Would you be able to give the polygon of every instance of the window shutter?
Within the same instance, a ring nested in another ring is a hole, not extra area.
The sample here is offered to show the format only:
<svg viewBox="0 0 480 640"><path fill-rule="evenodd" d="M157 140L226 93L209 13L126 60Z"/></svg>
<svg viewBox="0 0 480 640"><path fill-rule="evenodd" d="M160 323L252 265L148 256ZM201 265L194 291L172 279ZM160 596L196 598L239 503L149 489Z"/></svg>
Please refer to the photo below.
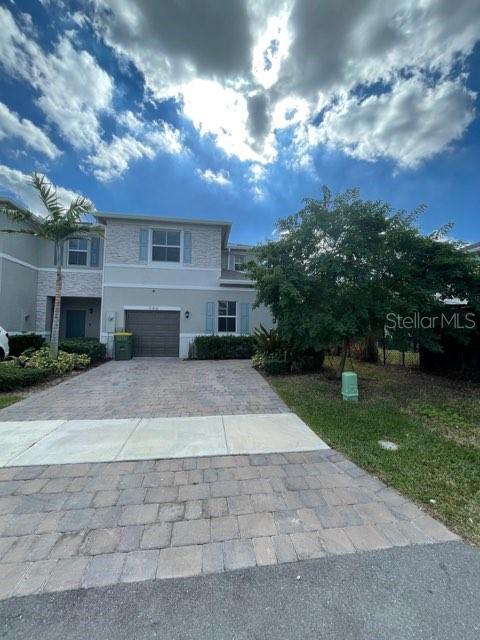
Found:
<svg viewBox="0 0 480 640"><path fill-rule="evenodd" d="M149 237L148 229L142 228L139 233L139 262L148 262L148 235Z"/></svg>
<svg viewBox="0 0 480 640"><path fill-rule="evenodd" d="M192 264L192 235L191 231L184 231L183 236L184 245L183 248L183 262L187 264Z"/></svg>
<svg viewBox="0 0 480 640"><path fill-rule="evenodd" d="M209 333L213 333L214 331L214 302L207 302L206 307L206 332Z"/></svg>
<svg viewBox="0 0 480 640"><path fill-rule="evenodd" d="M90 239L90 267L98 267L99 265L100 240L97 236Z"/></svg>
<svg viewBox="0 0 480 640"><path fill-rule="evenodd" d="M249 334L249 303L243 302L240 305L240 333L245 334Z"/></svg>

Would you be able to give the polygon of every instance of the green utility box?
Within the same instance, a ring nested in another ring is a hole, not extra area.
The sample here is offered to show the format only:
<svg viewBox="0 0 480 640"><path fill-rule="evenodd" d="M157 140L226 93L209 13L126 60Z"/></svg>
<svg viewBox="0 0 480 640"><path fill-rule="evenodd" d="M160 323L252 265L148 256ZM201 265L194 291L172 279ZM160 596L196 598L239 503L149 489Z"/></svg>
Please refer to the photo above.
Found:
<svg viewBox="0 0 480 640"><path fill-rule="evenodd" d="M114 336L114 360L127 360L132 359L133 353L133 334L129 332L118 332L113 334Z"/></svg>
<svg viewBox="0 0 480 640"><path fill-rule="evenodd" d="M349 400L358 401L358 387L357 374L353 372L343 372L342 377L342 394L343 400Z"/></svg>

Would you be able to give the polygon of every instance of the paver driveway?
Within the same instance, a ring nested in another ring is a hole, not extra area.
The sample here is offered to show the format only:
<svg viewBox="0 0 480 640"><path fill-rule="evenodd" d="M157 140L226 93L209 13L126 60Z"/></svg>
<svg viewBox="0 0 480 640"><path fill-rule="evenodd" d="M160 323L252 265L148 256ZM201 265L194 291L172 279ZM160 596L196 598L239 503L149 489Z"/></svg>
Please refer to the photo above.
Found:
<svg viewBox="0 0 480 640"><path fill-rule="evenodd" d="M236 360L216 361L185 361L167 358L137 358L130 361L112 361L43 391L34 393L26 399L0 412L0 421L68 419L140 418L265 413L283 413L289 410L260 374L253 369L249 361Z"/></svg>
<svg viewBox="0 0 480 640"><path fill-rule="evenodd" d="M269 565L325 556L453 540L457 537L403 497L334 451L322 451L259 455L224 456L86 464L29 466L0 469L0 598L126 582L212 573L258 565Z"/></svg>

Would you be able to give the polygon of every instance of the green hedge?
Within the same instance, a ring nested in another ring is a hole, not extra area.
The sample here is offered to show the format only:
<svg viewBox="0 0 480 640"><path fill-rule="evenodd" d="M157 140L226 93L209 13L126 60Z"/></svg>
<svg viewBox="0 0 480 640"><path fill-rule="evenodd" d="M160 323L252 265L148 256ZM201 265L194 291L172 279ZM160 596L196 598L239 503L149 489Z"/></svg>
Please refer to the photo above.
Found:
<svg viewBox="0 0 480 640"><path fill-rule="evenodd" d="M194 339L193 348L190 355L194 359L247 359L251 358L255 350L255 341L254 337L249 335L239 336L230 336L232 335L220 336L213 335L211 336L198 336Z"/></svg>
<svg viewBox="0 0 480 640"><path fill-rule="evenodd" d="M59 350L69 353L82 354L88 355L93 363L104 360L106 357L106 345L95 338L72 338L61 341L59 345Z"/></svg>
<svg viewBox="0 0 480 640"><path fill-rule="evenodd" d="M45 344L45 340L43 336L33 333L24 333L26 334L9 335L9 350L11 356L19 356L27 349L32 348L36 350L40 348Z"/></svg>
<svg viewBox="0 0 480 640"><path fill-rule="evenodd" d="M50 376L49 370L41 369L25 368L19 367L12 363L6 363L4 364L0 364L0 392L5 392L14 390L19 388L31 386L45 380Z"/></svg>
<svg viewBox="0 0 480 640"><path fill-rule="evenodd" d="M267 375L283 375L289 373L291 369L291 362L287 360L283 359L276 359L270 358L265 360L263 364L263 369Z"/></svg>

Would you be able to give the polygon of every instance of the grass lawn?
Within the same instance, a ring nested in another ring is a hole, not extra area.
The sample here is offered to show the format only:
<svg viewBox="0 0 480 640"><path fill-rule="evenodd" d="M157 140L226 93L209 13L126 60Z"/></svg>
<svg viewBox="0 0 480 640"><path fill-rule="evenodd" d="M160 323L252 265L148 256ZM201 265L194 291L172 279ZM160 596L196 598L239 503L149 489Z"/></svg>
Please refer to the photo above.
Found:
<svg viewBox="0 0 480 640"><path fill-rule="evenodd" d="M421 373L416 370L354 362L354 368L359 377L360 402L344 402L340 396L340 381L332 378L332 370L327 367L323 373L269 378L272 385L290 407L327 443L419 504L457 533L480 546L480 384L453 381ZM393 441L400 447L397 451L383 450L378 443L379 439Z"/></svg>
<svg viewBox="0 0 480 640"><path fill-rule="evenodd" d="M22 399L21 396L10 395L6 394L4 394L6 395L0 394L0 409L4 408Z"/></svg>

